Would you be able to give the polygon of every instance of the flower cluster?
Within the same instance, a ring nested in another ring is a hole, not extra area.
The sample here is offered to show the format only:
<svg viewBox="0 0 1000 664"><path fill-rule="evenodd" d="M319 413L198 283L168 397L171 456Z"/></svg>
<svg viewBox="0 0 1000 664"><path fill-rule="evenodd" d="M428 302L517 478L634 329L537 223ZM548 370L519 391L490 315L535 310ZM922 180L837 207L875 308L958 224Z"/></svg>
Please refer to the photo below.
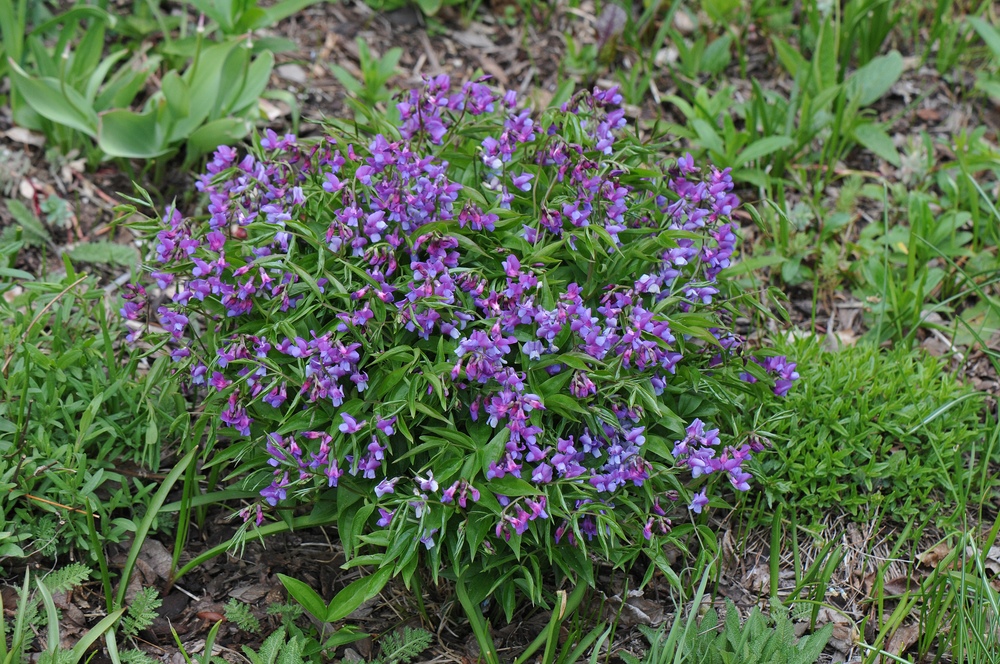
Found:
<svg viewBox="0 0 1000 664"><path fill-rule="evenodd" d="M259 495L272 508L300 489L349 486L365 497L367 526L422 543L431 552L469 542L487 551L513 539L549 537L572 544L629 532L647 539L670 532L667 504L679 499L669 480L688 469L693 480L724 473L735 490L747 491L751 475L742 467L759 445L721 443L723 434L698 420L724 406L738 411L750 390L726 387L759 380L733 359L744 343L723 321L729 284L723 277L737 246L734 185L729 170L696 168L689 154L668 167L627 132L621 97L615 89L581 93L539 117L519 105L515 93L497 94L481 80L457 87L440 75L398 102L400 125L369 136L336 131L319 141L264 133L258 154L219 148L196 184L208 201L205 217L187 218L170 208L152 242L152 280L169 300L156 308L155 320L166 333L177 370L216 410L220 421L272 474ZM773 380L771 391L784 396L798 375L785 357L754 359ZM122 316L138 321L148 296L138 285L127 290ZM666 456L667 412L694 421ZM699 513L709 500L704 486L688 506ZM244 518L262 522L265 507L244 509ZM643 508L616 511L619 498Z"/></svg>

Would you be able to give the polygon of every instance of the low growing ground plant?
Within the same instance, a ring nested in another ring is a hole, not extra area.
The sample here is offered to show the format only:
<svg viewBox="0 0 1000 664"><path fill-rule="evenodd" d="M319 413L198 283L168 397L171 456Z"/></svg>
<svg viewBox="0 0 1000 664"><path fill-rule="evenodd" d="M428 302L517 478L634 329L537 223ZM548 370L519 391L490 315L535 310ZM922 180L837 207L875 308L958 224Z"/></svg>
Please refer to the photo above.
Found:
<svg viewBox="0 0 1000 664"><path fill-rule="evenodd" d="M51 559L70 550L96 561L104 557L96 538L117 543L134 531L156 487L152 475L158 472L162 454L169 457L169 440L185 430L187 418L185 402L172 383L163 380L166 360L143 376L137 356L123 365L116 360L116 349L124 327L106 306L106 294L93 277L77 273L67 259L62 278L38 279L11 267L24 241L11 241L0 252L0 474L0 557L36 555ZM125 463L135 466L130 473Z"/></svg>
<svg viewBox="0 0 1000 664"><path fill-rule="evenodd" d="M677 620L669 630L665 627L657 630L641 624L639 628L650 644L650 649L642 660L628 653L619 653L626 664L676 664L680 662L695 662L699 664L728 664L734 662L745 664L781 663L786 664L816 664L833 630L833 624L828 624L814 634L800 638L796 636L795 627L785 608L776 599L772 601L773 615L767 616L754 606L745 622L741 623L738 608L728 599L723 620L714 608L709 609L696 625L691 617L685 624Z"/></svg>
<svg viewBox="0 0 1000 664"><path fill-rule="evenodd" d="M776 453L761 458L761 486L770 505L789 504L816 523L835 507L866 523L876 510L902 522L920 514L930 514L934 521L955 517L954 510L932 509L943 501L951 502L956 487L965 485L971 472L966 461L973 448L984 449L984 430L980 418L983 406L982 397L947 371L944 360L905 348L887 351L866 343L829 353L814 339L786 345L784 350L795 353L802 368L802 384L778 407L767 406L761 416L769 422ZM968 496L969 505L978 503L982 496Z"/></svg>
<svg viewBox="0 0 1000 664"><path fill-rule="evenodd" d="M731 215L738 205L728 170L699 169L688 156L667 164L659 152L630 135L617 90L582 92L539 116L477 80L456 88L442 75L400 100L398 125L371 114L366 125L332 124L324 139L305 142L268 132L251 154L220 147L197 185L209 199L205 215L187 219L174 209L144 226L153 249L149 288L132 284L122 310L126 318L150 323L129 337L140 349L169 354L187 387L218 420L220 437L207 453L213 466L238 459L234 472L262 498L242 511L245 520L260 527L271 515L290 520L292 507L311 503L337 527L351 564L377 564L382 584L393 574L413 583L418 568L455 579L467 612L493 593L509 617L520 594L540 603L543 573L553 567L580 583L593 584L592 559L624 567L643 551L674 578L660 544L691 531L690 517L723 500L727 486L745 492L752 478L742 465L761 444L736 424L748 406L786 394L799 374L784 356L748 351L729 323L736 308L752 301L724 276L738 244Z"/></svg>

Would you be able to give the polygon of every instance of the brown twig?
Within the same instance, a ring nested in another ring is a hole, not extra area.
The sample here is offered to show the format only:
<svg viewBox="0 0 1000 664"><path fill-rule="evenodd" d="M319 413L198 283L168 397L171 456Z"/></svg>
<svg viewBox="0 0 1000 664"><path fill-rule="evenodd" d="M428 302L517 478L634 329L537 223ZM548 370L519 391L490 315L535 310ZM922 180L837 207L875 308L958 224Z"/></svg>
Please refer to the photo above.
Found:
<svg viewBox="0 0 1000 664"><path fill-rule="evenodd" d="M29 494L25 493L23 496L31 500L45 504L65 509L79 514L88 515L88 512L59 503ZM96 519L100 518L100 514L90 514Z"/></svg>

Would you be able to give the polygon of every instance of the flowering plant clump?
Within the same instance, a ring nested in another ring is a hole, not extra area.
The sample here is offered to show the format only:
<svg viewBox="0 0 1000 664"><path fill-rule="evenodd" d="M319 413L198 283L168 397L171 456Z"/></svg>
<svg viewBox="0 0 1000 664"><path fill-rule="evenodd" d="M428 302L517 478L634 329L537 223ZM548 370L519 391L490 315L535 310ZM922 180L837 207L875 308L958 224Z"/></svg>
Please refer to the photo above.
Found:
<svg viewBox="0 0 1000 664"><path fill-rule="evenodd" d="M154 235L151 279L170 299L152 312L178 371L216 415L242 460L261 499L242 513L260 525L270 510L328 495L336 502L336 518L346 551L410 578L422 550L435 574L444 562L457 574L471 568L481 575L480 597L499 589L509 607L516 585L535 600L540 560L591 580L588 551L617 564L644 549L665 566L658 539L669 535L678 514L705 509L713 477L745 492L751 478L743 464L762 446L750 433L709 427L706 420L733 423L752 402L789 391L796 366L782 357L743 357L743 340L730 328L733 286L723 277L738 244L732 214L738 205L728 170L698 169L688 155L665 168L657 152L630 134L617 90L583 92L538 117L519 105L514 92L499 96L480 80L457 87L440 75L401 100L397 126L373 117L371 127L331 128L325 139L306 142L267 131L251 155L220 147L196 186L208 196L207 215L189 219L169 209ZM138 321L149 297L135 284L121 313ZM135 324L132 342L153 330Z"/></svg>

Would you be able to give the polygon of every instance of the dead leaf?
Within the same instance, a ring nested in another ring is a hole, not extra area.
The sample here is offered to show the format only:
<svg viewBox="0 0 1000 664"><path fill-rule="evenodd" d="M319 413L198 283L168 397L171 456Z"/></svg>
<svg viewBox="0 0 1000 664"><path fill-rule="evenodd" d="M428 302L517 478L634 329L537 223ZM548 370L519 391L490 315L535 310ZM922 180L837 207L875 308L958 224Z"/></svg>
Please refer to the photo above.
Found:
<svg viewBox="0 0 1000 664"><path fill-rule="evenodd" d="M4 133L5 136L13 141L37 147L43 147L46 142L45 135L20 127L13 127Z"/></svg>
<svg viewBox="0 0 1000 664"><path fill-rule="evenodd" d="M285 103L275 103L262 97L259 101L260 108L269 122L272 122L283 116L287 115L290 111Z"/></svg>
<svg viewBox="0 0 1000 664"><path fill-rule="evenodd" d="M306 71L300 65L293 63L277 66L274 71L278 76L290 82L302 85L306 83L308 79Z"/></svg>
<svg viewBox="0 0 1000 664"><path fill-rule="evenodd" d="M884 595L889 595L896 596L901 595L908 591L915 589L920 584L915 580L908 576L896 577L884 582L882 590Z"/></svg>
<svg viewBox="0 0 1000 664"><path fill-rule="evenodd" d="M18 590L10 586L5 586L0 589L0 602L2 602L4 613L8 615L15 615L19 607L19 594Z"/></svg>
<svg viewBox="0 0 1000 664"><path fill-rule="evenodd" d="M32 200L36 192L36 187L27 177L21 180L19 187L19 191L22 197L29 200Z"/></svg>
<svg viewBox="0 0 1000 664"><path fill-rule="evenodd" d="M860 633L854 622L842 614L827 607L821 607L817 613L816 625L820 626L828 624L833 624L833 631L828 646L845 656L851 653L860 639Z"/></svg>
<svg viewBox="0 0 1000 664"><path fill-rule="evenodd" d="M448 35L456 41L467 48L480 50L483 52L492 52L498 50L493 39L482 33L486 30L478 31L467 30L465 31L458 31L452 32Z"/></svg>
<svg viewBox="0 0 1000 664"><path fill-rule="evenodd" d="M735 545L735 540L732 534L732 529L727 528L724 532L720 544L721 558L723 571L732 571L737 567L738 563Z"/></svg>
<svg viewBox="0 0 1000 664"><path fill-rule="evenodd" d="M904 575L893 577L887 580L883 579L882 588L882 593L887 596L896 596L901 595L908 590L914 590L918 585L919 582L908 576ZM878 570L865 576L862 583L865 596L872 597L873 590L879 574Z"/></svg>
<svg viewBox="0 0 1000 664"><path fill-rule="evenodd" d="M857 344L858 336L850 329L844 329L835 331L826 335L823 344L824 349L830 352L835 352L847 348L852 347Z"/></svg>
<svg viewBox="0 0 1000 664"><path fill-rule="evenodd" d="M917 560L919 564L928 567L935 567L949 554L951 550L949 545L943 541L917 556Z"/></svg>
<svg viewBox="0 0 1000 664"><path fill-rule="evenodd" d="M254 603L267 595L270 590L270 586L259 584L250 584L239 586L229 592L229 596L247 603Z"/></svg>
<svg viewBox="0 0 1000 664"><path fill-rule="evenodd" d="M771 577L768 559L761 559L758 563L753 565L744 577L744 585L752 592L758 593L769 592Z"/></svg>
<svg viewBox="0 0 1000 664"><path fill-rule="evenodd" d="M679 32L684 35L688 35L693 33L697 26L689 15L683 11L677 11L674 16L674 25Z"/></svg>
<svg viewBox="0 0 1000 664"><path fill-rule="evenodd" d="M932 108L921 108L916 111L916 115L922 120L929 122L936 122L940 120L941 116L937 110Z"/></svg>
<svg viewBox="0 0 1000 664"><path fill-rule="evenodd" d="M138 560L145 562L149 569L156 577L149 580L150 583L154 582L156 578L166 581L169 577L172 563L172 555L161 542L154 539L147 539L143 544L140 550L140 554Z"/></svg>
<svg viewBox="0 0 1000 664"><path fill-rule="evenodd" d="M993 546L983 557L983 567L994 575L1000 574L1000 546ZM982 552L976 550L971 547L967 547L966 552L966 557L970 559L978 555L982 555Z"/></svg>
<svg viewBox="0 0 1000 664"><path fill-rule="evenodd" d="M903 625L896 629L890 636L885 647L886 652L895 655L900 656L916 642L920 634L919 624L913 623L907 625ZM893 661L888 658L883 658L886 663Z"/></svg>

